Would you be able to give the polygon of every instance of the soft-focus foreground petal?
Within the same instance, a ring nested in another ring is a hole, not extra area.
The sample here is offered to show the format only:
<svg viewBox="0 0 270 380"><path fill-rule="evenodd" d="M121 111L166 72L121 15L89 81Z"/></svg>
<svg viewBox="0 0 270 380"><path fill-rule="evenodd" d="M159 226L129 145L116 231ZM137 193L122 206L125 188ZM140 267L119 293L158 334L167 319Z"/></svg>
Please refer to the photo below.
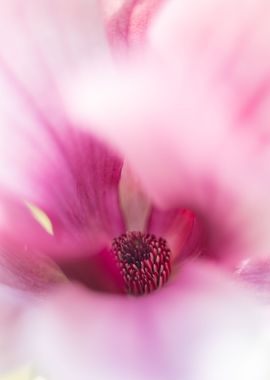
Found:
<svg viewBox="0 0 270 380"><path fill-rule="evenodd" d="M0 323L1 327L0 332L0 375L12 369L17 369L26 364L25 360L28 360L25 355L25 346L23 337L24 333L24 309L34 302L33 296L27 292L17 290L3 284L0 284Z"/></svg>
<svg viewBox="0 0 270 380"><path fill-rule="evenodd" d="M77 239L77 241L87 240L94 229L97 241L100 230L111 237L122 232L123 225L119 211L117 189L122 163L120 159L95 139L81 133L68 121L63 108L60 94L63 83L73 70L88 59L89 67L94 64L96 52L102 55L108 56L108 51L99 4L95 1L78 1L48 0L23 2L19 0L1 0L0 26L0 96L1 100L0 113L0 185L9 194L17 198L22 203L30 203L44 211L53 224L55 238L59 247ZM89 245L95 249L93 240Z"/></svg>
<svg viewBox="0 0 270 380"><path fill-rule="evenodd" d="M36 376L34 375L32 370L31 367L27 366L24 366L24 367L17 369L13 371L9 371L9 372L1 376L0 375L0 380L36 380Z"/></svg>
<svg viewBox="0 0 270 380"><path fill-rule="evenodd" d="M262 310L241 291L214 268L184 266L180 277L159 292L153 293L147 297L138 298L101 296L73 286L63 288L42 307L29 314L29 327L25 329L26 336L30 335L27 348L30 352L38 372L42 373L52 380L61 378L86 380L90 377L95 379L170 380L178 379L189 380L252 380L256 379L265 380L269 378L269 327Z"/></svg>
<svg viewBox="0 0 270 380"><path fill-rule="evenodd" d="M162 7L150 29L148 51L119 63L115 67L103 70L102 77L97 73L94 81L81 74L77 91L71 86L69 109L82 124L89 126L119 149L137 174L151 198L164 208L189 208L197 214L205 230L206 251L210 256L225 260L233 266L244 256L257 255L268 256L270 246L269 224L270 220L269 195L270 185L269 176L268 121L267 104L269 100L268 83L269 52L265 45L269 38L269 30L266 14L268 5L263 1L251 1L247 8L241 0L237 3L220 0L216 3L210 0L177 2L172 0ZM225 21L233 14L232 22Z"/></svg>

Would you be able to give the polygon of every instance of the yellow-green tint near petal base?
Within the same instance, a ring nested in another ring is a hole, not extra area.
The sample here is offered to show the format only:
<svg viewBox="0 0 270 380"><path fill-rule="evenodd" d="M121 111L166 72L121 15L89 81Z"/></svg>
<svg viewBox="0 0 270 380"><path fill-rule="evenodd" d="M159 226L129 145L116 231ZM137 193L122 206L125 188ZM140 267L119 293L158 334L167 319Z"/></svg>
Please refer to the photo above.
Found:
<svg viewBox="0 0 270 380"><path fill-rule="evenodd" d="M38 207L33 204L29 203L30 202L25 202L26 205L30 211L35 220L41 225L48 234L52 235L54 234L53 227L52 223L50 219L46 213Z"/></svg>
<svg viewBox="0 0 270 380"><path fill-rule="evenodd" d="M37 375L30 366L27 366L11 372L7 374L3 375L0 375L0 380L47 380L45 377Z"/></svg>

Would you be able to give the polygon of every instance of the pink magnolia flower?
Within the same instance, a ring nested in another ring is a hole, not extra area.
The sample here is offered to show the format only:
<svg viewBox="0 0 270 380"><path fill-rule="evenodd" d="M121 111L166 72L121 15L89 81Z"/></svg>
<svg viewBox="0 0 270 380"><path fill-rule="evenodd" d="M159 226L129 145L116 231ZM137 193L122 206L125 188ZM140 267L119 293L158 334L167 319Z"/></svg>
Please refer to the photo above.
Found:
<svg viewBox="0 0 270 380"><path fill-rule="evenodd" d="M46 0L37 1L3 0L1 13L0 54L0 159L1 210L0 215L0 367L2 371L30 363L37 374L49 379L168 379L201 380L228 379L263 380L269 378L269 328L267 302L269 297L269 236L268 115L267 108L268 96L267 3L252 1L248 4L208 0L194 1L104 1L101 8L96 1Z"/></svg>

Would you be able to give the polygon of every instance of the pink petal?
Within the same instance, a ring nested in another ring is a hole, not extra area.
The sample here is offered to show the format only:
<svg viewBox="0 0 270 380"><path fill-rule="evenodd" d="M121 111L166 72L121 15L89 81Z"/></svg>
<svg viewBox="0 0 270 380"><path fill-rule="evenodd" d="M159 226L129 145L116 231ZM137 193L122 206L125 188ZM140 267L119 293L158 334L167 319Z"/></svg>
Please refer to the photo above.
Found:
<svg viewBox="0 0 270 380"><path fill-rule="evenodd" d="M28 346L39 372L54 380L61 378L86 380L90 378L101 379L162 379L207 380L222 379L242 380L267 379L269 375L268 357L269 347L269 333L264 315L258 305L247 299L245 294L232 284L226 283L227 279L213 268L191 266L186 266L176 282L171 282L167 287L147 297L137 298L101 296L76 287L62 288L54 298L48 299L47 304L29 315L29 329L25 332L30 334Z"/></svg>
<svg viewBox="0 0 270 380"><path fill-rule="evenodd" d="M175 210L163 211L153 207L149 216L147 231L156 235L156 236L160 236L166 239L170 248L174 264L181 261L194 257L199 256L203 254L202 249L203 244L202 239L202 232L198 225L198 221L195 215L188 210Z"/></svg>
<svg viewBox="0 0 270 380"><path fill-rule="evenodd" d="M243 262L241 264L236 270L235 275L241 279L255 295L259 299L263 302L268 305L269 304L270 276L270 264L269 260L254 260L250 259Z"/></svg>
<svg viewBox="0 0 270 380"><path fill-rule="evenodd" d="M19 244L14 243L14 240L0 234L0 285L5 285L11 288L38 294L47 291L54 286L67 281L67 279L58 266L46 256L38 251L31 250L27 245L22 246Z"/></svg>
<svg viewBox="0 0 270 380"><path fill-rule="evenodd" d="M128 45L135 46L142 42L145 38L147 29L152 18L159 8L163 0L121 0L116 2L111 0L102 0L103 8L109 39L113 48L119 47L122 45Z"/></svg>
<svg viewBox="0 0 270 380"><path fill-rule="evenodd" d="M58 265L69 280L83 284L93 291L109 293L124 293L125 285L121 274L119 268L111 251L109 246L101 250L99 250L97 254L93 255L85 254L82 252L79 253L79 257L67 257L67 255L57 260Z"/></svg>
<svg viewBox="0 0 270 380"><path fill-rule="evenodd" d="M119 196L121 208L125 223L126 229L132 231L142 231L146 232L147 228L147 221L151 207L151 202L144 192L140 183L132 171L131 171L126 162L125 161L121 173L121 178L119 184Z"/></svg>
<svg viewBox="0 0 270 380"><path fill-rule="evenodd" d="M268 257L270 242L269 238L270 210L268 201L270 188L267 120L268 86L268 50L265 46L268 34L267 19L263 18L265 3L252 1L249 8L240 3L218 1L224 11L215 16L219 6L211 1L201 1L197 10L197 2L178 2L170 1L162 8L150 31L148 50L117 63L113 68L105 63L101 79L97 72L94 78L81 72L76 86L72 87L68 108L76 120L97 133L119 149L126 158L138 176L151 199L166 210L173 208L188 208L196 213L203 227L207 242L204 248L209 256L221 260L234 267L241 259L254 255ZM233 23L222 22L224 14L233 15ZM247 100L258 99L249 108ZM243 114L243 107L249 111ZM259 22L261 28L255 29ZM245 71L240 70L246 64Z"/></svg>
<svg viewBox="0 0 270 380"><path fill-rule="evenodd" d="M60 92L66 79L76 67L84 64L86 57L94 64L94 58L97 50L108 57L108 49L100 10L96 2L53 0L32 1L25 3L19 0L3 1L0 17L0 88L1 105L0 110L1 125L0 130L0 183L5 192L23 202L31 202L45 211L52 221L58 246L66 246L77 241L93 247L91 236L95 230L95 238L103 234L107 239L123 231L123 224L118 205L118 185L122 163L120 159L95 139L78 131L67 118L62 103ZM29 243L28 237L24 236L25 243ZM21 225L26 220L22 218Z"/></svg>
<svg viewBox="0 0 270 380"><path fill-rule="evenodd" d="M0 191L0 198L1 202L0 209L0 236L6 236L16 245L27 245L41 249L45 252L55 249L55 238L44 229L34 218L26 204L22 203L21 200L11 197ZM0 240L0 247L1 245L1 238Z"/></svg>

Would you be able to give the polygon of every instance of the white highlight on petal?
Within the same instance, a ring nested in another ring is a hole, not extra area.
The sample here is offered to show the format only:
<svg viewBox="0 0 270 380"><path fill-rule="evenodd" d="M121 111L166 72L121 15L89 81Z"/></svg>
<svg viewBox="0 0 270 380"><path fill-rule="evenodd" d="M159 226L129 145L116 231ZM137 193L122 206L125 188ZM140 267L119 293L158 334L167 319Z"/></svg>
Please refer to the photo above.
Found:
<svg viewBox="0 0 270 380"><path fill-rule="evenodd" d="M50 219L46 213L38 207L28 202L25 202L26 205L30 211L35 220L43 227L48 234L53 235L54 235L53 226L53 225Z"/></svg>
<svg viewBox="0 0 270 380"><path fill-rule="evenodd" d="M227 380L225 379L237 380L241 379L250 380L256 379L265 380L269 379L269 362L268 358L269 348L269 340L267 336L260 335L252 338L252 331L249 336L244 336L241 331L236 331L232 335L230 331L223 330L218 337L218 335L209 339L210 348L207 352L207 354L201 353L199 369L203 372L203 376L201 376L201 371L197 376L203 380L215 380L217 373L220 373L219 380ZM252 346L250 339L250 337L255 342ZM225 365L226 359L227 357L227 364Z"/></svg>

